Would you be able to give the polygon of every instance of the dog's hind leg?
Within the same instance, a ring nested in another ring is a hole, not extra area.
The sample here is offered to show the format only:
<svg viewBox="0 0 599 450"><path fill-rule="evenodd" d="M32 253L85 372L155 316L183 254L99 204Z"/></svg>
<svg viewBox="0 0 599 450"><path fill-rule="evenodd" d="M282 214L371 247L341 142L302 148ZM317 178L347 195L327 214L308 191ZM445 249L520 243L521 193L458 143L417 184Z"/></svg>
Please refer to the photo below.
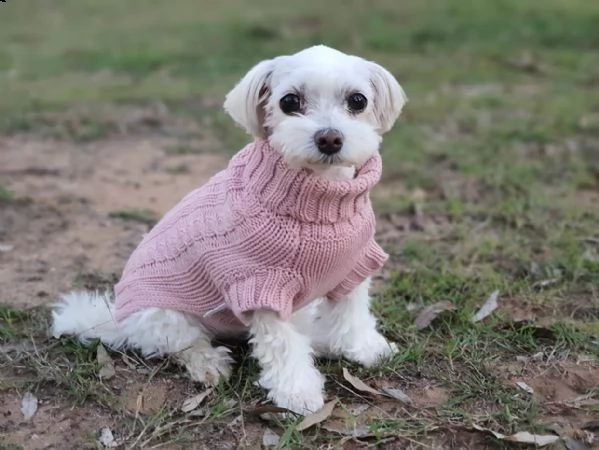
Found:
<svg viewBox="0 0 599 450"><path fill-rule="evenodd" d="M53 335L57 337L64 335L75 335L83 342L98 338L111 349L137 349L146 357L161 356L172 356L180 364L184 365L193 380L210 385L218 384L219 379L230 377L232 360L226 347L212 347L211 342L212 336L198 320L182 312L167 309L149 308L134 313L119 323L114 319L115 308L112 296L86 292L73 292L64 296L61 302L55 306L53 313Z"/></svg>

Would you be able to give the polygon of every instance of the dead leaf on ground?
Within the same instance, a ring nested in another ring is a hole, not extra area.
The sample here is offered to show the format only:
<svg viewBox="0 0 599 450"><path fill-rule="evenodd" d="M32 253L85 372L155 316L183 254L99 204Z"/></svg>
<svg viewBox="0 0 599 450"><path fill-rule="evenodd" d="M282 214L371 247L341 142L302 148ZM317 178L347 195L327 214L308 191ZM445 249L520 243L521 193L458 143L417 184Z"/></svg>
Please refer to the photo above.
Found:
<svg viewBox="0 0 599 450"><path fill-rule="evenodd" d="M113 448L118 447L119 444L116 441L110 428L106 427L101 430L101 434L99 439L101 444L106 448Z"/></svg>
<svg viewBox="0 0 599 450"><path fill-rule="evenodd" d="M385 387L384 386L383 391L383 392L389 396L398 400L401 402L409 405L413 403L412 399L404 392L402 390L393 388Z"/></svg>
<svg viewBox="0 0 599 450"><path fill-rule="evenodd" d="M476 323L484 319L490 315L494 311L499 307L497 301L499 294L499 290L495 290L489 297L472 319L472 323Z"/></svg>
<svg viewBox="0 0 599 450"><path fill-rule="evenodd" d="M266 429L263 436L262 442L264 447L266 448L270 448L277 447L279 443L280 439L280 436L269 428L266 428Z"/></svg>
<svg viewBox="0 0 599 450"><path fill-rule="evenodd" d="M114 363L112 359L108 354L106 350L102 344L99 344L97 348L97 361L100 368L98 374L99 378L103 380L108 380L115 376L116 373Z"/></svg>
<svg viewBox="0 0 599 450"><path fill-rule="evenodd" d="M181 411L186 413L190 412L194 410L212 393L213 389L208 389L201 393L191 397L185 399L181 407Z"/></svg>
<svg viewBox="0 0 599 450"><path fill-rule="evenodd" d="M441 301L426 307L420 312L415 321L415 325L417 330L422 330L429 326L435 318L436 318L442 313L446 311L454 311L457 307L449 301Z"/></svg>
<svg viewBox="0 0 599 450"><path fill-rule="evenodd" d="M14 248L14 246L13 245L5 244L0 244L0 253L6 253L11 252Z"/></svg>
<svg viewBox="0 0 599 450"><path fill-rule="evenodd" d="M367 385L360 379L350 374L347 368L343 368L343 375L344 379L350 383L354 388L361 392L370 393L376 395L381 395L383 393Z"/></svg>
<svg viewBox="0 0 599 450"><path fill-rule="evenodd" d="M534 394L534 389L524 382L519 381L515 383L517 387L530 394Z"/></svg>
<svg viewBox="0 0 599 450"><path fill-rule="evenodd" d="M509 436L491 430L475 424L471 425L474 429L488 433L492 435L496 438L503 441L534 445L538 447L543 447L557 442L561 439L559 436L551 435L537 435L526 432L519 432Z"/></svg>
<svg viewBox="0 0 599 450"><path fill-rule="evenodd" d="M38 408L38 401L37 397L30 392L26 392L22 400L21 405L21 411L23 415L25 420L30 420L35 414Z"/></svg>
<svg viewBox="0 0 599 450"><path fill-rule="evenodd" d="M320 410L319 410L314 413L307 416L297 425L296 430L301 431L305 430L329 418L333 411L339 399L335 399L325 404Z"/></svg>

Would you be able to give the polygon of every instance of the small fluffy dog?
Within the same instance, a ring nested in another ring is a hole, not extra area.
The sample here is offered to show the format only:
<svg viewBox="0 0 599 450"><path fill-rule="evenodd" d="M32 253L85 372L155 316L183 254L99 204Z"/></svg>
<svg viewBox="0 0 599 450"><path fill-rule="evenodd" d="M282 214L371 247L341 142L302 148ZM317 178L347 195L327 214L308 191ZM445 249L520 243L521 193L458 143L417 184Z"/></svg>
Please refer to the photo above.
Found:
<svg viewBox="0 0 599 450"><path fill-rule="evenodd" d="M215 347L210 343L218 337L248 337L261 368L260 384L275 404L303 415L322 408L324 379L314 364L314 355L339 356L372 367L397 349L376 330L376 321L370 311L369 286L371 274L382 266L387 256L374 240L375 220L368 192L381 179L381 159L378 152L383 134L391 129L407 99L401 87L387 70L375 63L323 46L315 46L295 54L262 61L252 68L227 96L223 107L255 140L234 156L225 170L215 175L207 184L187 195L145 236L129 260L113 296L74 291L64 296L53 312L53 333L56 337L67 334L77 335L82 341L97 338L111 348L136 348L147 356L169 355L185 367L192 379L211 386L230 376L232 360L226 347Z"/></svg>

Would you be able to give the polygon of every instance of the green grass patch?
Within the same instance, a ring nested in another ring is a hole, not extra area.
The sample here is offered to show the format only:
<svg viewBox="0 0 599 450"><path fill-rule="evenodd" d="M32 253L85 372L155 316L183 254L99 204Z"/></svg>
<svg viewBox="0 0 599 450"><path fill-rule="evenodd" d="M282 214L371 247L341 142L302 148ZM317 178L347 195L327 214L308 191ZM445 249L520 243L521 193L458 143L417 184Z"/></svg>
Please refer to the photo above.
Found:
<svg viewBox="0 0 599 450"><path fill-rule="evenodd" d="M109 213L109 217L126 221L137 222L152 225L156 223L157 219L154 213L146 209L128 209L115 211Z"/></svg>

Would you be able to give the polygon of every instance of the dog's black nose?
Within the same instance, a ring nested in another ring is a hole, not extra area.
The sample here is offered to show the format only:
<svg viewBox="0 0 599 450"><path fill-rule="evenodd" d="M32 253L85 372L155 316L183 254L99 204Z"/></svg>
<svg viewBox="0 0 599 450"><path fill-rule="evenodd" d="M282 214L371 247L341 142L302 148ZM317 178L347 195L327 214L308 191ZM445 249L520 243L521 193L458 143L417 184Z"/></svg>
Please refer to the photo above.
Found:
<svg viewBox="0 0 599 450"><path fill-rule="evenodd" d="M333 129L324 129L315 133L314 138L315 143L317 147L320 152L326 155L332 155L339 152L343 145L343 137L341 133L337 130Z"/></svg>

